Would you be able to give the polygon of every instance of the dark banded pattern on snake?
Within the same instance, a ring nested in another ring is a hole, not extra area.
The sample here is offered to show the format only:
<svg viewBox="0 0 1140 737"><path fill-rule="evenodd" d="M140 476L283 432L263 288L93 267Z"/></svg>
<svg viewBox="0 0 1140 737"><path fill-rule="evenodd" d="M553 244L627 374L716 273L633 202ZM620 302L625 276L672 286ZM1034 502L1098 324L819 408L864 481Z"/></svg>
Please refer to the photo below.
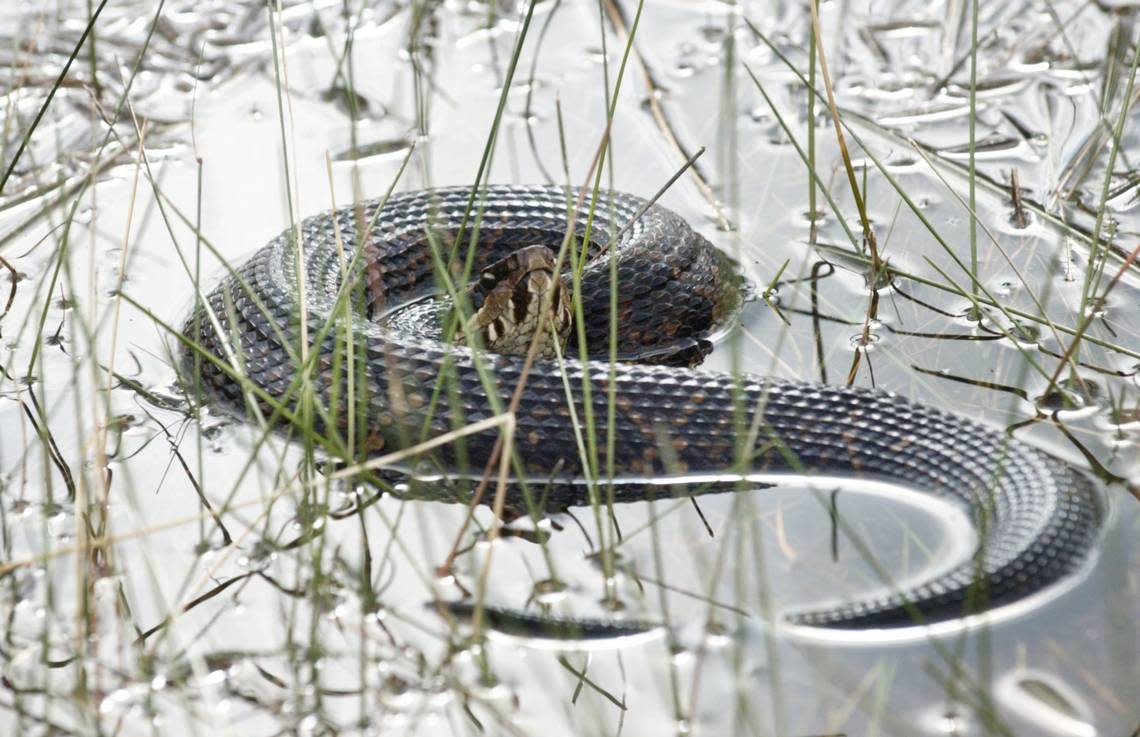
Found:
<svg viewBox="0 0 1140 737"><path fill-rule="evenodd" d="M819 474L885 481L960 505L974 522L979 538L976 555L933 579L825 609L789 614L793 623L844 628L889 627L960 617L978 590L983 609L1010 602L1055 583L1083 563L1095 541L1102 516L1097 494L1089 479L1062 462L980 424L883 391L745 376L661 366L623 363L616 366L614 466L622 477L665 474L667 457L689 473L716 473L733 469L740 428L757 420L761 431L746 466L753 471ZM370 427L390 448L427 419L437 434L453 429L453 412L466 423L494 414L468 348L446 346L418 331L397 330L369 316L436 290L427 228L445 250L455 239L471 190L453 188L394 195L378 214L376 201L314 216L301 222L305 304L312 336L335 320L344 259L357 255L358 212L371 225L358 263L366 304L352 320L358 355L366 358L364 386L357 386ZM607 193L598 202L589 236L593 254L616 234L619 354L652 354L701 342L735 307L736 286L728 262L678 216L655 204L624 231L645 201L625 194ZM220 335L204 317L187 323L188 336L220 359L234 349L247 379L272 397L283 397L296 373L300 342L297 255L290 230L268 244L209 294L208 303L221 327ZM550 507L588 504L576 442L559 365L540 359L531 369L516 419L515 448L536 479L558 474L549 491ZM495 186L486 189L474 271L536 242L558 248L568 224L568 195L561 187ZM591 355L606 356L610 306L608 257L589 263L581 278L585 331ZM605 438L609 363L566 361L578 418L584 417L582 381L588 375L598 437ZM327 336L310 347L319 354L313 374L322 401L331 401L338 340ZM519 380L522 357L485 355L504 404ZM227 401L242 402L241 386L225 371L207 360L203 380ZM492 452L494 434L468 436L465 451L472 468L479 469ZM455 392L444 391L430 420L425 413L448 352ZM617 502L646 499L644 484L616 484ZM444 465L456 462L446 450L436 457ZM584 212L575 227L583 235L588 218ZM345 253L338 251L334 217Z"/></svg>

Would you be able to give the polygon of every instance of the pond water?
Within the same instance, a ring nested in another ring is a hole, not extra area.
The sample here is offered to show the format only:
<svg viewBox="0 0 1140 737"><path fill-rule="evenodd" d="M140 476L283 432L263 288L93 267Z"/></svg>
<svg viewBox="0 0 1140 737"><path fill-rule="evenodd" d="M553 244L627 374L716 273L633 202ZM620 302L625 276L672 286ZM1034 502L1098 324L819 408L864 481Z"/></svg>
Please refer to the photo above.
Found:
<svg viewBox="0 0 1140 737"><path fill-rule="evenodd" d="M534 5L478 2L240 2L236 1L12 2L0 11L3 169L0 205L0 733L34 735L673 734L1128 735L1140 727L1140 502L1140 270L1128 261L1140 241L1140 130L1133 115L1137 7L1126 3L1036 2L981 3L971 55L972 7L965 3L827 1L818 8L824 50L867 218L893 278L872 279L858 212L823 97L808 120L810 14L805 3L542 0ZM882 589L881 569L903 582L939 572L972 549L971 527L957 509L845 479L756 478L754 491L615 506L612 521L584 507L490 538L491 513L481 507L467 528L463 506L385 497L364 506L375 490L302 474L304 450L210 406L197 415L177 379L174 337L196 295L297 217L397 190L472 183L503 99L488 181L584 183L606 126L607 99L617 92L604 185L651 197L702 147L708 149L661 198L739 263L757 292L705 367L883 388L999 427L1100 477L1109 516L1094 559L1074 578L970 626L898 634L806 632L781 625L781 613ZM426 604L475 587L486 569L487 602L503 608L632 623L623 636L578 643L493 631L480 643ZM94 32L60 77L95 11ZM815 194L804 159L813 140ZM635 19L635 44L616 84ZM437 573L456 545L452 575ZM970 287L974 235L977 287Z"/></svg>

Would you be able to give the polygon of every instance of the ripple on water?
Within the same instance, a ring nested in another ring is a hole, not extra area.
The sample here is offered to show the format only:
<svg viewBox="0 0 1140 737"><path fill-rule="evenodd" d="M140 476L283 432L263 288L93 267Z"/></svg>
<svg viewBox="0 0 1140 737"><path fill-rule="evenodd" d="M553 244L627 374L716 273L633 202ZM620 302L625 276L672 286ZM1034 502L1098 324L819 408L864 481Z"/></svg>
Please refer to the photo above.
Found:
<svg viewBox="0 0 1140 737"><path fill-rule="evenodd" d="M1096 737L1098 732L1094 724L1093 711L1088 701L1081 697L1075 688L1067 683L1058 675L1041 670L1021 669L1007 674L998 680L995 690L997 701L1021 718L1050 734L1068 737Z"/></svg>

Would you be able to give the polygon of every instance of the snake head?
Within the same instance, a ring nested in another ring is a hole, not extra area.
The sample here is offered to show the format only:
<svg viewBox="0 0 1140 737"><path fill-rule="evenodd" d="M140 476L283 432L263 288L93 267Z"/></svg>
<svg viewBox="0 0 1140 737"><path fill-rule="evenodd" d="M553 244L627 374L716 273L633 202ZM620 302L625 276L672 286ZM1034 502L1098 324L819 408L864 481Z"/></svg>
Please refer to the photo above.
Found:
<svg viewBox="0 0 1140 737"><path fill-rule="evenodd" d="M467 295L475 310L474 315L456 332L455 343L469 345L469 336L477 332L485 349L502 354L525 355L541 325L542 331L538 346L538 355L545 358L555 358L555 348L565 346L571 327L571 311L569 298L556 271L557 261L555 253L545 245L530 245L515 251L506 257L489 265L468 288Z"/></svg>

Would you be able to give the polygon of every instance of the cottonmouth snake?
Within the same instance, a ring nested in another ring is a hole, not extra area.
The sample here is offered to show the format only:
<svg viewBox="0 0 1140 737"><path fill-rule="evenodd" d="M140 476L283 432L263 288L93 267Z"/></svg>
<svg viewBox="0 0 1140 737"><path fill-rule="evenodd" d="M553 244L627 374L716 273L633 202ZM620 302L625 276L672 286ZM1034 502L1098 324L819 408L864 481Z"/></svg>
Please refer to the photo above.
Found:
<svg viewBox="0 0 1140 737"><path fill-rule="evenodd" d="M952 618L1012 601L1049 586L1076 569L1089 554L1102 519L1098 496L1089 480L1060 461L978 423L878 390L709 372L669 366L620 363L613 369L615 422L612 466L621 477L651 477L667 470L714 473L748 466L747 470L867 478L894 483L957 504L969 514L979 534L975 555L934 577L862 599L787 616L797 624L843 628L891 627ZM224 280L205 300L211 313L197 312L184 332L215 360L201 361L203 382L230 402L243 402L242 380L226 362L236 362L250 387L294 403L301 340L299 283L303 291L318 397L336 420L318 412L315 423L344 428L345 336L351 333L360 374L355 383L360 419L375 447L399 445L418 438L425 421L433 434L495 414L470 349L440 344L428 332L406 331L374 318L388 308L436 290L432 252L447 254L459 234L471 190L449 188L403 194L310 217L298 226L304 246L298 257L293 229L280 235ZM732 273L724 258L677 215L655 204L642 211L644 200L620 193L603 193L591 217L584 211L574 224L580 237L589 226L589 253L598 253L610 240L618 278L617 349L621 355L658 355L699 345L732 307ZM570 417L562 368L551 360L537 360L530 371L516 417L515 448L530 477L539 480L549 508L588 504L577 441ZM472 274L531 243L559 247L567 230L572 202L563 188L543 186L492 186L479 193L483 209ZM581 274L584 337L592 357L608 355L610 258L592 259ZM567 360L564 366L578 419L585 417L583 377L587 377L603 473L610 363ZM446 449L434 462L480 469L492 452L494 433L468 436L461 451ZM482 354L504 403L519 382L523 357ZM618 502L642 500L650 493L642 482L614 485ZM358 289L350 324L338 295L347 283ZM741 450L741 440L754 425L755 446ZM472 227L468 223L457 248L461 261ZM444 365L450 380L434 395ZM358 229L369 233L358 253ZM573 340L566 353L578 355Z"/></svg>

